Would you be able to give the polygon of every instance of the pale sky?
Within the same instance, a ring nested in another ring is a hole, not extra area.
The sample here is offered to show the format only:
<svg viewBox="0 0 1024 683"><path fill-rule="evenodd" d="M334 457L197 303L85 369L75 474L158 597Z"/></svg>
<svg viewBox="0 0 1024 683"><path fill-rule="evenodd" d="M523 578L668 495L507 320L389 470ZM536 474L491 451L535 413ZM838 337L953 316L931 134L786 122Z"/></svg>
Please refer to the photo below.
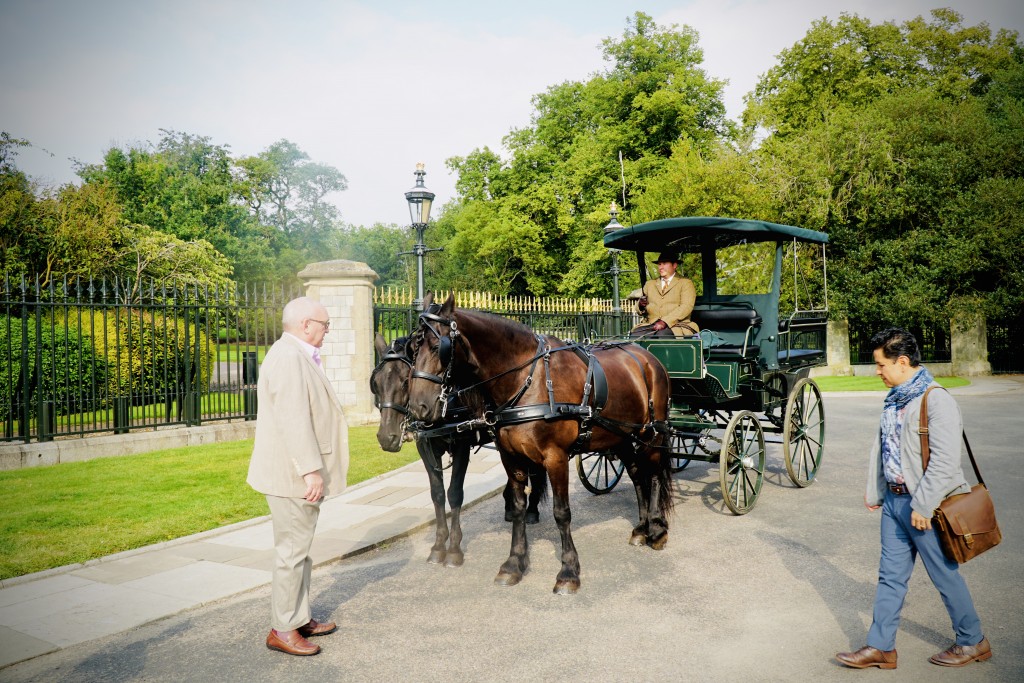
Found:
<svg viewBox="0 0 1024 683"><path fill-rule="evenodd" d="M661 25L688 24L699 33L708 75L729 81L724 94L729 117L739 119L745 96L782 51L804 36L813 20L851 12L873 20L901 22L943 6L957 8L969 26L985 21L992 29L1009 28L1024 36L1024 2L1017 0L555 0L500 3L477 0L292 0L288 2L257 0L0 0L0 129L34 144L17 157L19 168L43 183L75 182L72 159L97 164L110 146L159 141L161 128L205 136L238 156L256 154L283 137L295 143L315 161L332 165L348 177L349 189L333 196L346 224L409 223L404 192L412 187L416 162L426 163L426 184L442 205L454 196L454 181L443 162L486 146L507 156L500 142L510 130L530 125L531 97L567 80L584 81L605 66L599 45L605 37L619 38L634 11L645 11Z"/></svg>

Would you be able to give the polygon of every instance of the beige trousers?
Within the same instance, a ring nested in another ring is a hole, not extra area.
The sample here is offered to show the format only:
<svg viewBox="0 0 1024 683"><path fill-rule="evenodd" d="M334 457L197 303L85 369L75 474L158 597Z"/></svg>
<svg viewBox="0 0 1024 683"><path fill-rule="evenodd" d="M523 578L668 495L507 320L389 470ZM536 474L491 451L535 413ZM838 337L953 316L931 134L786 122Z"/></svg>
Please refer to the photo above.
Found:
<svg viewBox="0 0 1024 683"><path fill-rule="evenodd" d="M308 623L312 619L309 599L312 562L310 551L319 514L320 502L310 503L303 499L281 497L266 495L271 514L276 555L272 578L272 607L271 622L272 628L281 631L293 630Z"/></svg>

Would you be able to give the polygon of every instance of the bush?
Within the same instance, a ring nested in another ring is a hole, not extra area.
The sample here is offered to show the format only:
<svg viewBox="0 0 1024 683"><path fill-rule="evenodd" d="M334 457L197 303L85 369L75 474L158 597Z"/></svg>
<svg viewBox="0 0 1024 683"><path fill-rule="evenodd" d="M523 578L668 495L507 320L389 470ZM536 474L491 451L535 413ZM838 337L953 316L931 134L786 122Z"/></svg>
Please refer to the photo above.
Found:
<svg viewBox="0 0 1024 683"><path fill-rule="evenodd" d="M67 322L84 332L95 335L94 345L97 355L106 359L110 369L106 385L107 406L113 397L130 397L134 406L176 399L190 378L194 387L207 390L212 371L214 354L207 334L183 319L144 309L88 309Z"/></svg>
<svg viewBox="0 0 1024 683"><path fill-rule="evenodd" d="M0 419L21 419L23 400L27 399L30 418L36 418L39 398L55 402L55 414L72 414L99 408L106 392L109 370L106 359L97 356L91 339L79 330L45 320L38 323L33 316L25 320L0 315ZM27 384L22 380L22 359L27 360ZM37 355L41 348L41 363L37 363Z"/></svg>

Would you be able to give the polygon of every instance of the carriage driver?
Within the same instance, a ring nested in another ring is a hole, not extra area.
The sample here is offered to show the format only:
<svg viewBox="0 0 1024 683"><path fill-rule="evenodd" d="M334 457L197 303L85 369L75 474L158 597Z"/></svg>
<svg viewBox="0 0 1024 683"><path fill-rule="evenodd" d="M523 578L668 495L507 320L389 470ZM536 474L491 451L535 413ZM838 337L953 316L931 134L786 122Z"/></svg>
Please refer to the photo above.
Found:
<svg viewBox="0 0 1024 683"><path fill-rule="evenodd" d="M695 286L691 280L676 273L678 258L674 253L662 252L656 260L659 278L645 283L642 295L637 304L637 310L643 322L632 329L630 336L689 337L699 332L698 324L690 320L696 297Z"/></svg>

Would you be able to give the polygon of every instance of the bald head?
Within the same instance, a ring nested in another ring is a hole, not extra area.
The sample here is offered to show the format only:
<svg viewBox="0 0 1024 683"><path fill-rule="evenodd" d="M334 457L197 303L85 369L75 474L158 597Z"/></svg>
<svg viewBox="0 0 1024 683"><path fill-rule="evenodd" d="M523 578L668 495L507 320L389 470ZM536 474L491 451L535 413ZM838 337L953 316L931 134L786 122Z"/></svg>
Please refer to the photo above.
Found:
<svg viewBox="0 0 1024 683"><path fill-rule="evenodd" d="M317 301L308 297L299 297L287 303L284 308L282 318L284 330L316 346L320 346L329 322L329 316L325 307Z"/></svg>

